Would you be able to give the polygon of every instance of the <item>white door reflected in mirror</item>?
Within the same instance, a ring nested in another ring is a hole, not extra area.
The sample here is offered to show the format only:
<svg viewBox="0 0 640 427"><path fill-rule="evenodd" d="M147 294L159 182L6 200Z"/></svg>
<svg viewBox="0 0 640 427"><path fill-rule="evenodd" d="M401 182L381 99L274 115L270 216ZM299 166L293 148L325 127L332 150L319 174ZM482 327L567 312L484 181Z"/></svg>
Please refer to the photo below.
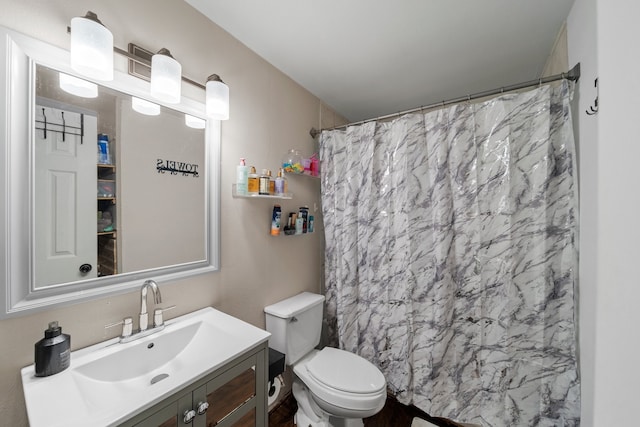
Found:
<svg viewBox="0 0 640 427"><path fill-rule="evenodd" d="M36 290L52 284L64 283L97 277L97 248L95 236L95 221L96 205L88 201L95 200L96 176L95 166L96 150L93 144L89 144L82 132L91 135L97 134L97 117L41 105L36 105L35 155L35 177L34 181L36 205L35 214L35 239L38 243L35 247L36 267L34 280ZM80 267L88 263L92 268L84 274Z"/></svg>

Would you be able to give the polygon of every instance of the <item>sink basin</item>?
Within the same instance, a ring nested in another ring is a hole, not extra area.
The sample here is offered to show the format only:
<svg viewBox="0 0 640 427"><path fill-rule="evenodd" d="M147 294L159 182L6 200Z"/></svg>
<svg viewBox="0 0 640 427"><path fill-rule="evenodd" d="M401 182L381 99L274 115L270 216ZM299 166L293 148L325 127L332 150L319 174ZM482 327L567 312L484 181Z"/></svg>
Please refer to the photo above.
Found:
<svg viewBox="0 0 640 427"><path fill-rule="evenodd" d="M34 365L23 368L21 372L30 427L47 426L108 426L117 425L210 373L242 353L263 343L268 339L269 333L212 308L207 308L167 321L163 331L125 344L119 343L117 338L72 352L70 368L60 373L49 377L35 377Z"/></svg>

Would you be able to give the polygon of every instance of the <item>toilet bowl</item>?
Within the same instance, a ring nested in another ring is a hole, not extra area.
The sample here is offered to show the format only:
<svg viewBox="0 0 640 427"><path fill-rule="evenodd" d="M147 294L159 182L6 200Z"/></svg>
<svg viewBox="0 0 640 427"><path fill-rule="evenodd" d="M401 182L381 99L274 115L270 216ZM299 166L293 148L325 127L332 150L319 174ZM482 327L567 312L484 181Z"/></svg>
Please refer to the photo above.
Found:
<svg viewBox="0 0 640 427"><path fill-rule="evenodd" d="M363 426L362 419L373 415L382 409L386 400L386 380L378 368L365 359L355 354L339 349L328 347L318 350L313 349L319 342L322 314L323 296L305 292L265 308L267 329L271 333L270 346L284 353L286 364L292 367L294 375L292 390L298 405L295 421L298 427L342 427Z"/></svg>
<svg viewBox="0 0 640 427"><path fill-rule="evenodd" d="M333 416L344 418L365 418L373 415L381 410L386 400L386 382L383 375L376 367L366 360L352 353L330 347L326 347L320 351L314 351L293 366L294 374L307 388L313 400L321 410Z"/></svg>

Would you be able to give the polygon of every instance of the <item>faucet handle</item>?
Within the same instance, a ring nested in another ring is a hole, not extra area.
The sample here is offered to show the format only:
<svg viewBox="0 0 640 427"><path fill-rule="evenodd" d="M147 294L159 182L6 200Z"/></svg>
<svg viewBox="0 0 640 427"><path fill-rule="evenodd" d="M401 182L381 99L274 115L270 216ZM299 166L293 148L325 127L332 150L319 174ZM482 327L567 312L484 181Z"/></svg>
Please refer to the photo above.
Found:
<svg viewBox="0 0 640 427"><path fill-rule="evenodd" d="M176 305L174 305L164 308L156 308L154 311L154 327L164 326L163 312L176 308Z"/></svg>
<svg viewBox="0 0 640 427"><path fill-rule="evenodd" d="M113 323L105 325L105 329L106 329L120 325L123 325L122 329L121 338L125 338L131 336L132 334L133 329L133 325L132 318L130 317L125 317L124 319L118 322Z"/></svg>

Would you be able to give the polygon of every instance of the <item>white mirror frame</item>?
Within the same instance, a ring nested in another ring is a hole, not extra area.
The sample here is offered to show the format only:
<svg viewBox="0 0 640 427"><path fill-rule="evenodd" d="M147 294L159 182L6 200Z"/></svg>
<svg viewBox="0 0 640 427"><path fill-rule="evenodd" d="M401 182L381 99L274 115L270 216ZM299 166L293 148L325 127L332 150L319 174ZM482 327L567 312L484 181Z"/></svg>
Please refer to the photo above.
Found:
<svg viewBox="0 0 640 427"><path fill-rule="evenodd" d="M219 270L220 214L220 121L208 120L205 135L205 163L204 168L205 192L208 196L205 230L206 236L205 260L201 261L91 279L36 291L33 286L34 266L34 219L33 150L32 140L34 131L35 69L38 64L69 74L84 78L70 68L69 52L0 26L0 195L2 202L0 209L0 274L4 275L0 295L0 319L35 311L125 292L138 287L147 279L152 278L161 284ZM113 82L95 82L101 85L145 99L149 98L149 83L117 70ZM181 104L167 106L206 120L204 103L183 98Z"/></svg>

